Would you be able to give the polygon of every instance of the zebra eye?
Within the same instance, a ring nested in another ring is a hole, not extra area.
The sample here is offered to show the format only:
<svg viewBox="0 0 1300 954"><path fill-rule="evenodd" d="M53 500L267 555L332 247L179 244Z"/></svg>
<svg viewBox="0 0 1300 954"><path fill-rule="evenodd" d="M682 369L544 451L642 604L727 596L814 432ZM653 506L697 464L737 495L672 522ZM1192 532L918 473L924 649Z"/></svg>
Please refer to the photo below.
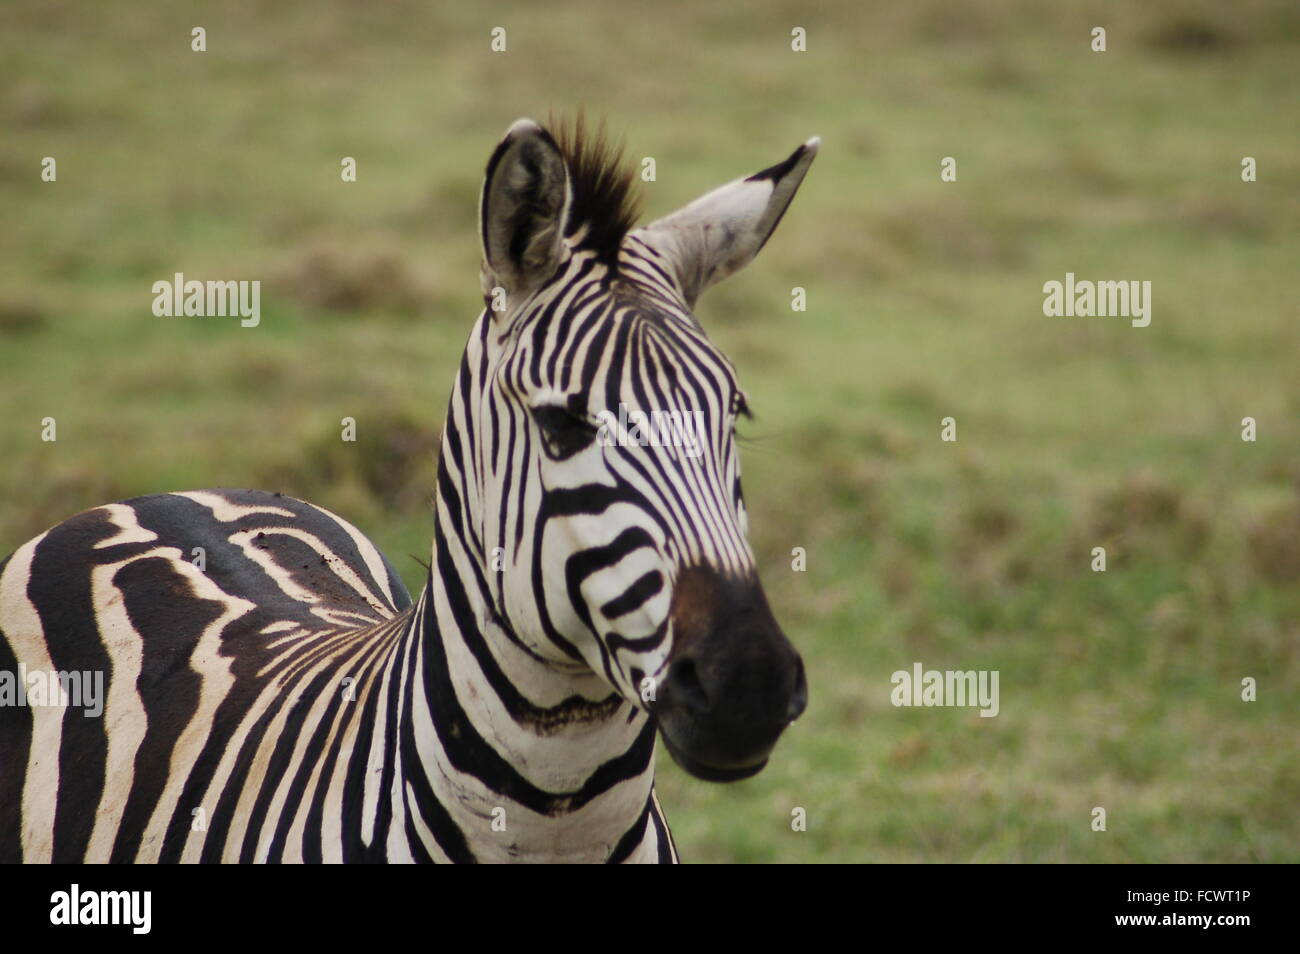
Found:
<svg viewBox="0 0 1300 954"><path fill-rule="evenodd" d="M532 408L532 413L541 433L545 449L549 456L557 460L564 460L589 446L597 433L597 429L590 421L563 405L549 404Z"/></svg>

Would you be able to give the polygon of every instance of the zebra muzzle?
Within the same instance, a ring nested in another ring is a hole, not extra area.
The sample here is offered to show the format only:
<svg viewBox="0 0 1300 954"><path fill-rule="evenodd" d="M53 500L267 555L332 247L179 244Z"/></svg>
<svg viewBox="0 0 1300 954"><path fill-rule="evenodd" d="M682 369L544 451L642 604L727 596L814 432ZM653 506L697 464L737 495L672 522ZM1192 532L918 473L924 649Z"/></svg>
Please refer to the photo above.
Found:
<svg viewBox="0 0 1300 954"><path fill-rule="evenodd" d="M802 659L776 623L757 577L737 578L703 567L693 567L682 572L675 586L672 607L673 645L667 670L651 708L668 752L690 774L709 781L732 781L752 776L764 767L782 731L802 713L807 703L807 686Z"/></svg>

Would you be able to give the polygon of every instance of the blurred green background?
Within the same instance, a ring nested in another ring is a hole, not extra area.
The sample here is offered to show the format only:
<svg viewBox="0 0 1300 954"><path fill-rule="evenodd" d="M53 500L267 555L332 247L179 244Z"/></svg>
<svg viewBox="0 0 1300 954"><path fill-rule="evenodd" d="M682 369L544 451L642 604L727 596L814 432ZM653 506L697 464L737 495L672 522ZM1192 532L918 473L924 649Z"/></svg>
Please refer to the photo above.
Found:
<svg viewBox="0 0 1300 954"><path fill-rule="evenodd" d="M808 661L812 704L758 778L722 788L688 779L662 755L659 793L687 861L1300 861L1297 643L1300 636L1300 339L1296 277L1300 254L1300 11L1293 2L1071 4L910 2L615 4L223 3L204 8L44 1L0 7L0 553L82 508L150 491L245 485L300 495L348 517L380 543L416 590L428 552L436 445L453 372L480 302L475 202L485 159L511 120L584 106L626 137L631 158L655 157L658 181L642 186L647 219L782 158L813 133L825 144L799 196L758 263L702 300L697 315L737 365L759 419L741 431L753 540L773 607ZM151 284L179 270L191 278L262 279L262 323L153 317ZM918 660L931 669L999 669L1002 713L891 707L889 674ZM1042 285L1070 270L1080 278L1151 280L1153 323L1044 317ZM358 419L358 444L338 440L342 416ZM340 182L341 157L357 157L359 182ZM1108 571L1089 571L1091 547L1108 548ZM941 417L957 418L958 442L939 441ZM190 52L191 27L207 29L207 53ZM1241 157L1257 158L1258 182L1241 182ZM1090 51L1090 29L1107 28L1108 52ZM58 419L57 443L39 441L44 416ZM56 184L38 178L45 155L58 159ZM939 180L943 156L958 159L957 182ZM791 311L791 287L807 288L808 311ZM488 48L494 26L507 28L507 53ZM790 51L793 27L807 29L807 53ZM1258 420L1258 442L1240 440L1244 416ZM1107 808L1107 832L1091 831L1092 807ZM1239 699L1246 676L1258 680L1258 702ZM794 546L807 549L807 573L791 571ZM807 832L791 831L792 808L807 809Z"/></svg>

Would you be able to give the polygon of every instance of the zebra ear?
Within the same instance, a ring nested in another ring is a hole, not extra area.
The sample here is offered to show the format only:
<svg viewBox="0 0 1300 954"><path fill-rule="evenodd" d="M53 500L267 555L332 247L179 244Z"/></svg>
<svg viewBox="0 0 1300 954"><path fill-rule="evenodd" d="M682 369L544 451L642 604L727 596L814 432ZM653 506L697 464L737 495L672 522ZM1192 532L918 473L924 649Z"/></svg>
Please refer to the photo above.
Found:
<svg viewBox="0 0 1300 954"><path fill-rule="evenodd" d="M480 226L485 264L484 292L489 295L492 286L499 283L509 298L528 293L551 277L564 258L563 233L571 197L568 169L558 146L549 133L531 119L519 119L510 128L488 161L480 202Z"/></svg>
<svg viewBox="0 0 1300 954"><path fill-rule="evenodd" d="M802 181L820 146L820 139L815 137L797 149L784 161L744 179L738 179L701 197L679 210L641 229L638 236L666 256L675 268L680 287L691 305L705 289L747 265L764 245L776 227Z"/></svg>

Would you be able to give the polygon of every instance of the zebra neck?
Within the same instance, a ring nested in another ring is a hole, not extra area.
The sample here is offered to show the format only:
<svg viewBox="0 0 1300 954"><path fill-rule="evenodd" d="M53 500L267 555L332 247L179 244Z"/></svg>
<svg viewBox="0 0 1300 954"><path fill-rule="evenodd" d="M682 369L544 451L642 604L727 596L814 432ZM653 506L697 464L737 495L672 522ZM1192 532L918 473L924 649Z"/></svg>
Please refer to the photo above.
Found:
<svg viewBox="0 0 1300 954"><path fill-rule="evenodd" d="M654 728L643 713L623 701L590 671L566 672L534 655L491 611L480 566L442 530L441 518L435 534L429 578L406 625L409 701L403 705L400 769L394 785L394 805L405 809L417 832L426 827L432 860L504 860L595 861L654 852L654 831L663 824L653 797Z"/></svg>

